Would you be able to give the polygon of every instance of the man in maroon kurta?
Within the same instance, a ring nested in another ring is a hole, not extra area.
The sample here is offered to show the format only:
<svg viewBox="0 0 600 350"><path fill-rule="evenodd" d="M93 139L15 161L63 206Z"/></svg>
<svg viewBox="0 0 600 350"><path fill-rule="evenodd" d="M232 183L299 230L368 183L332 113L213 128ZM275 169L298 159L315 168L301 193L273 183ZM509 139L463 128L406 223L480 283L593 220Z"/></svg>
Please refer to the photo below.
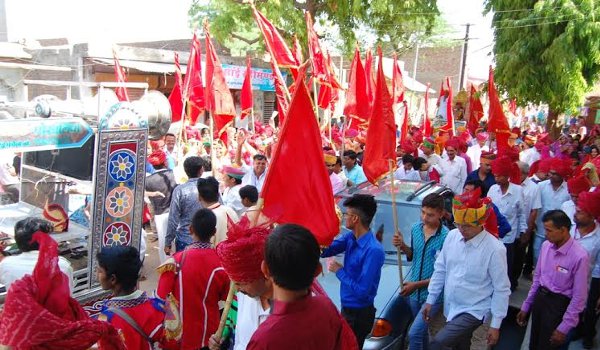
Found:
<svg viewBox="0 0 600 350"><path fill-rule="evenodd" d="M335 349L344 350L348 349L348 335L338 311L326 296L312 295L310 290L314 277L321 273L322 268L319 262L320 248L314 236L304 227L292 224L286 224L277 227L267 240L265 251L265 259L262 266L264 274L269 277L273 285L273 304L270 316L259 327L252 337L247 349L252 350L282 349L291 350L328 350Z"/></svg>

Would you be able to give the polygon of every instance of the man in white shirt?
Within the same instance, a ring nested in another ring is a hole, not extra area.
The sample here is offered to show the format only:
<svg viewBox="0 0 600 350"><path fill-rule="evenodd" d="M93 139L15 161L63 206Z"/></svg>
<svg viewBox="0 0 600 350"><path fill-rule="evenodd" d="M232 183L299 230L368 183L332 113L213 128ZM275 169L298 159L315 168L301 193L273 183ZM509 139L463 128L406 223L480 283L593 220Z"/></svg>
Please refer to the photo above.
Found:
<svg viewBox="0 0 600 350"><path fill-rule="evenodd" d="M39 253L39 248L38 243L31 243L33 233L40 232L48 234L52 232L53 228L52 224L45 220L38 218L30 217L16 222L14 230L15 234L14 238L19 249L22 253L18 255L3 258L0 262L0 284L4 284L7 290L12 283L17 280L28 274L32 274L38 259ZM73 291L73 270L69 261L63 257L59 257L59 267L61 271L67 275L71 292Z"/></svg>
<svg viewBox="0 0 600 350"><path fill-rule="evenodd" d="M399 180L422 181L418 171L413 168L414 157L410 154L406 154L402 156L402 166L398 166L398 169L394 173L394 178Z"/></svg>
<svg viewBox="0 0 600 350"><path fill-rule="evenodd" d="M434 350L450 348L459 349L470 349L472 333L485 321L490 320L487 341L489 347L498 343L500 325L507 313L510 290L510 283L507 272L506 249L501 241L482 228L489 214L489 207L481 201L466 200L471 193L461 196L455 196L453 203L453 212L457 228L449 232L442 249L435 263L434 271L429 283L427 300L423 310L423 316L428 322L430 309L443 291L444 301L444 314L448 322L435 336L429 348Z"/></svg>
<svg viewBox="0 0 600 350"><path fill-rule="evenodd" d="M219 202L219 183L213 176L205 179L201 178L197 180L198 197L202 207L211 209L217 218L216 228L216 232L211 241L215 246L227 238L227 229L229 220L233 221L235 224L239 219L235 211L231 208L225 205L221 205Z"/></svg>
<svg viewBox="0 0 600 350"><path fill-rule="evenodd" d="M449 159L443 159L441 163L441 183L451 189L456 194L462 193L462 189L467 177L467 170L466 161L461 157L457 156L458 148L458 141L455 139L451 139L447 143L445 148Z"/></svg>
<svg viewBox="0 0 600 350"><path fill-rule="evenodd" d="M580 194L575 215L575 224L572 229L571 234L588 253L590 260L590 264L591 280L589 286L588 298L584 315L580 321L578 329L583 337L582 345L586 349L592 349L594 345L593 343L596 333L596 323L598 319L597 306L597 302L600 301L600 223L594 218L600 218L600 191L593 192L584 192Z"/></svg>
<svg viewBox="0 0 600 350"><path fill-rule="evenodd" d="M233 209L239 217L244 213L246 209L244 205L242 204L241 199L239 192L243 185L241 185L242 179L245 174L242 169L237 168L230 166L225 166L222 171L223 171L224 177L223 177L225 188L223 191L222 196L223 204Z"/></svg>
<svg viewBox="0 0 600 350"><path fill-rule="evenodd" d="M13 161L15 156L13 152L5 151L0 151L0 193L4 192L8 196L11 203L15 203L19 201L20 183L16 170L13 166Z"/></svg>
<svg viewBox="0 0 600 350"><path fill-rule="evenodd" d="M237 142L238 142L236 151L235 162L238 166L242 168L245 173L244 177L242 179L242 185L251 185L257 188L257 189L260 194L266 177L268 162L266 156L259 154L255 154L253 157L253 164L251 168L242 161L242 149L246 141L246 136L244 132L240 131L237 135Z"/></svg>
<svg viewBox="0 0 600 350"><path fill-rule="evenodd" d="M527 222L527 229L518 239L515 243L514 266L511 280L517 282L523 271L526 257L526 251L529 246L532 251L533 247L531 244L532 240L532 236L535 231L538 212L541 207L541 198L538 185L528 176L530 169L529 165L523 162L518 162L518 165L521 172L521 185L523 189L524 205L524 211Z"/></svg>
<svg viewBox="0 0 600 350"><path fill-rule="evenodd" d="M492 186L488 192L488 196L497 207L502 215L504 215L510 224L512 230L502 238L507 254L507 263L508 273L511 280L511 289L513 292L516 287L517 281L513 280L513 269L515 242L527 229L527 225L525 213L523 190L521 186L510 182L509 179L513 171L518 170L517 164L512 162L510 158L503 156L493 161L492 166L492 171L495 177L496 184Z"/></svg>
<svg viewBox="0 0 600 350"><path fill-rule="evenodd" d="M331 183L332 187L333 195L345 189L345 185L341 177L333 171L335 165L337 161L337 157L334 151L325 151L324 154L325 165L327 169Z"/></svg>
<svg viewBox="0 0 600 350"><path fill-rule="evenodd" d="M442 160L440 156L434 152L435 146L435 142L432 138L428 137L423 140L423 142L419 150L419 156L425 159L429 165L431 171L431 167L439 166Z"/></svg>
<svg viewBox="0 0 600 350"><path fill-rule="evenodd" d="M576 206L578 201L579 194L583 192L589 192L591 185L587 178L583 174L578 176L567 181L567 188L571 199L563 203L560 208L569 218L573 223L576 210Z"/></svg>
<svg viewBox="0 0 600 350"><path fill-rule="evenodd" d="M545 229L542 220L543 215L548 211L560 209L562 203L570 200L570 196L567 189L567 184L565 179L571 174L570 161L553 158L548 162L549 173L548 171L549 179L538 184L540 189L541 203L542 206L538 214L536 222L536 234L534 238L533 254L534 266L537 261L542 244L545 239Z"/></svg>
<svg viewBox="0 0 600 350"><path fill-rule="evenodd" d="M238 299L237 318L235 322L235 329L234 350L245 350L252 336L260 324L266 320L270 312L270 306L269 301L272 297L272 286L270 282L261 271L261 266L264 256L264 250L266 239L269 233L269 229L263 226L250 229L240 224L231 228L235 234L231 234L222 243L217 246L216 250L223 267L238 291L237 295ZM218 350L223 341L220 334L211 336L209 344L210 350Z"/></svg>
<svg viewBox="0 0 600 350"><path fill-rule="evenodd" d="M468 148L467 153L471 160L473 169L478 169L480 166L480 158L483 151L489 151L489 147L485 145L489 135L483 132L476 135L476 142Z"/></svg>
<svg viewBox="0 0 600 350"><path fill-rule="evenodd" d="M538 141L536 137L529 135L525 135L523 144L525 148L524 150L520 152L519 156L519 160L526 163L530 166L536 161L540 160L541 156L535 147L535 142Z"/></svg>

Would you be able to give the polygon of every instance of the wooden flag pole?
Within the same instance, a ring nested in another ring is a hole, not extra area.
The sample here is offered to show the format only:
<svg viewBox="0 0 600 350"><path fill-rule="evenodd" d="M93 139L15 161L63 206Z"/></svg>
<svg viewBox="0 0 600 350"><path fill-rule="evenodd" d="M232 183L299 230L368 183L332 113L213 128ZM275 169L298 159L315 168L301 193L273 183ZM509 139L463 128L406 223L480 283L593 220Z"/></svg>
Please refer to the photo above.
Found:
<svg viewBox="0 0 600 350"><path fill-rule="evenodd" d="M224 307L219 324L216 334L219 341L222 338L227 319L228 314L231 308L233 298L236 292L236 290L235 286L233 282L230 282L230 286L227 298Z"/></svg>
<svg viewBox="0 0 600 350"><path fill-rule="evenodd" d="M393 160L389 159L389 168L390 184L392 204L392 208L394 223L394 232L399 234L399 229L397 213L396 196L396 191L394 181L394 173L393 169L394 167ZM403 277L402 262L402 258L401 251L400 247L397 247L397 254L399 273L400 286L400 290L402 290L404 283Z"/></svg>
<svg viewBox="0 0 600 350"><path fill-rule="evenodd" d="M216 178L216 164L215 160L214 133L214 119L211 112L210 114L209 112L209 119L210 135L211 149L210 147L211 152L210 154L211 164L211 168L212 176Z"/></svg>

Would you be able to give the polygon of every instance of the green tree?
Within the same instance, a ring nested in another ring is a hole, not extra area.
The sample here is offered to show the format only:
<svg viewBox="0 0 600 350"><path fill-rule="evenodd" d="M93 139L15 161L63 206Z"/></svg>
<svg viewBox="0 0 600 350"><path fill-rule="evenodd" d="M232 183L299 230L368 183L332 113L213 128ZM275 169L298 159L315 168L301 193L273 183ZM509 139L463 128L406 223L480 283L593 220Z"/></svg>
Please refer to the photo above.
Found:
<svg viewBox="0 0 600 350"><path fill-rule="evenodd" d="M540 0L486 0L486 10L494 13L493 24L495 39L494 51L496 63L495 76L499 87L516 99L521 106L527 103L544 103L549 105L548 125L555 130L557 113L572 111L582 104L585 93L590 91L600 74L600 3L596 0L556 0L552 1Z"/></svg>
<svg viewBox="0 0 600 350"><path fill-rule="evenodd" d="M297 34L301 42L306 42L306 27L302 10L308 11L326 29L323 34L326 39L339 38L338 49L347 52L352 52L356 41L366 41L365 37L374 37L378 41L392 46L405 45L414 41L414 32L431 33L435 19L439 14L435 0L404 1L400 0L255 0L256 6L280 31L284 37L291 38L292 34ZM254 22L250 7L241 0L213 0L209 1L195 0L190 9L191 23L199 26L203 17L208 17L211 23L211 34L220 42L231 48L240 48L240 42L248 49L253 50L261 48L262 40Z"/></svg>

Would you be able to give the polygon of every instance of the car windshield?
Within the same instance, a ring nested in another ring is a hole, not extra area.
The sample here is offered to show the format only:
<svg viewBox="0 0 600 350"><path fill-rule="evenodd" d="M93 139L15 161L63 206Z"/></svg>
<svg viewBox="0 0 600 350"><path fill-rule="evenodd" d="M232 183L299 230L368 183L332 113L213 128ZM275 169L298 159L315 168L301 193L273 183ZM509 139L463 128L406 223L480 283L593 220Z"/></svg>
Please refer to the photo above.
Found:
<svg viewBox="0 0 600 350"><path fill-rule="evenodd" d="M367 182L361 184L354 188L348 189L342 192L342 196L350 196L357 193L373 195L378 200L391 201L392 199L391 187L392 183L388 178L387 180L383 180L380 186L374 186ZM427 184L426 182L422 182L401 180L394 180L394 187L396 200L406 200L408 196L416 192Z"/></svg>

